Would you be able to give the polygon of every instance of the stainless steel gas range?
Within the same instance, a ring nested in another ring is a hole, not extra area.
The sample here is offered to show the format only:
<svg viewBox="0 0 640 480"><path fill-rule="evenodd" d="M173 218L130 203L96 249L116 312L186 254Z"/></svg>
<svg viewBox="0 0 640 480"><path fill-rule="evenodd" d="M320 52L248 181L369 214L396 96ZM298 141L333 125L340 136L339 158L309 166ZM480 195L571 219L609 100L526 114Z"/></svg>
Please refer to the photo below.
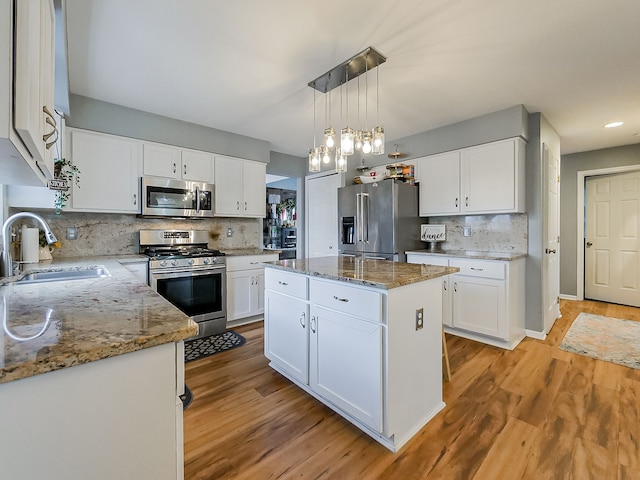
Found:
<svg viewBox="0 0 640 480"><path fill-rule="evenodd" d="M150 257L148 278L150 287L198 323L199 329L198 338L224 332L226 328L226 264L224 253L208 248L209 231L185 230L140 230L140 248L142 253Z"/></svg>

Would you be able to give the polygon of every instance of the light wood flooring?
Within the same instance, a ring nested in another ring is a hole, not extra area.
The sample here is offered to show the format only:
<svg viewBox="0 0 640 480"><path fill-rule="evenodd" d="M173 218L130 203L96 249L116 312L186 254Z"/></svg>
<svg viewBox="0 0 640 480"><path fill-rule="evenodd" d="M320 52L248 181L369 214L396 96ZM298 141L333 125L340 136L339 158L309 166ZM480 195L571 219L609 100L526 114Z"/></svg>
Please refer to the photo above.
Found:
<svg viewBox="0 0 640 480"><path fill-rule="evenodd" d="M570 353L557 348L572 321L581 311L640 321L640 309L589 301L561 301L562 315L545 341L526 338L514 351L506 351L447 334L453 380L443 386L446 408L395 455L269 368L263 353L263 323L234 329L247 338L246 346L186 364L186 380L196 399L185 412L185 479L207 479L445 479L449 480L544 479L640 479L640 371Z"/></svg>

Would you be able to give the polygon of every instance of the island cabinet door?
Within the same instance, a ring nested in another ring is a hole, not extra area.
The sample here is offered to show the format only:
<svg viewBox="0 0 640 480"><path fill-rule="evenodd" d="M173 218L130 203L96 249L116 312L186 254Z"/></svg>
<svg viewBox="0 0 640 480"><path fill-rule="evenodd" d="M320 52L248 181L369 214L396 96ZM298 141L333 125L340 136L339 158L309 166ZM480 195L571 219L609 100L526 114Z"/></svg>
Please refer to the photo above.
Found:
<svg viewBox="0 0 640 480"><path fill-rule="evenodd" d="M280 294L266 289L265 296L265 326L264 331L265 355L276 366L304 384L308 384L308 351L309 305L304 301Z"/></svg>
<svg viewBox="0 0 640 480"><path fill-rule="evenodd" d="M362 320L352 316L318 306L312 304L310 324L310 373L309 384L313 390L348 414L377 432L382 432L383 425L382 420L382 363L383 325Z"/></svg>

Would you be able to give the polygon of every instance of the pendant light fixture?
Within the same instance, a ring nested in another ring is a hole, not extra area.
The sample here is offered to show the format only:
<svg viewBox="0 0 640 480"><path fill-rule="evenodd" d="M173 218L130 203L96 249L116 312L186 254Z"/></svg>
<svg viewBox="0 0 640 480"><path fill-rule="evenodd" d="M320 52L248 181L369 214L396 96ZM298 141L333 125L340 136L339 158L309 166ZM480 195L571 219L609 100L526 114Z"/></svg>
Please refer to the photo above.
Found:
<svg viewBox="0 0 640 480"><path fill-rule="evenodd" d="M354 154L357 147L364 154L373 154L378 155L384 153L384 128L380 125L379 110L379 77L377 73L376 82L377 126L372 129L367 128L368 118L368 71L379 66L386 61L385 57L372 47L369 47L307 84L314 89L314 145L309 151L309 171L314 172L320 171L322 164L328 164L335 148L335 170L342 172L347 171L347 157ZM358 77L357 95L358 123L360 116L360 81L359 76L365 73L365 124L363 129L356 131L349 126L349 81ZM331 126L331 97L327 94L336 87L341 87L340 110L341 120L343 115L342 100L342 93L346 87L345 127L339 130L341 138L337 139L337 130ZM325 144L316 148L316 116L315 89L325 94L325 125L323 129Z"/></svg>
<svg viewBox="0 0 640 480"><path fill-rule="evenodd" d="M314 88L313 103L313 147L309 151L309 161L308 168L310 172L318 172L321 170L318 147L317 149L316 147L316 100L315 89Z"/></svg>

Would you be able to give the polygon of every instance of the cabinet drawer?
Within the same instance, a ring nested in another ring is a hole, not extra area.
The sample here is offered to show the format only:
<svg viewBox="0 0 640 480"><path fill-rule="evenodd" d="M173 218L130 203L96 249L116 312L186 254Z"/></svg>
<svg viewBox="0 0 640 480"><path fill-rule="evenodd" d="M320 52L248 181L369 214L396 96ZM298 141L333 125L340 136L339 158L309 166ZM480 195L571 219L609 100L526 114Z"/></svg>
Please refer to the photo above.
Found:
<svg viewBox="0 0 640 480"><path fill-rule="evenodd" d="M269 268L265 268L265 288L274 291L302 299L308 299L308 281L307 276L289 273L277 269Z"/></svg>
<svg viewBox="0 0 640 480"><path fill-rule="evenodd" d="M407 253L407 263L420 264L425 264L441 266L449 266L449 259L446 257L434 255L415 254Z"/></svg>
<svg viewBox="0 0 640 480"><path fill-rule="evenodd" d="M318 305L333 309L351 315L357 316L370 321L381 322L381 309L382 295L377 292L369 290L365 290L343 284L339 282L325 282L320 280L312 279L310 282L310 299L312 303Z"/></svg>
<svg viewBox="0 0 640 480"><path fill-rule="evenodd" d="M278 254L268 254L266 255L257 255L235 256L230 256L226 257L227 271L234 271L254 269L263 267L263 262L278 261Z"/></svg>
<svg viewBox="0 0 640 480"><path fill-rule="evenodd" d="M451 259L451 266L460 268L459 275L471 276L498 279L505 279L505 266L504 262L495 262L478 260L464 259Z"/></svg>

